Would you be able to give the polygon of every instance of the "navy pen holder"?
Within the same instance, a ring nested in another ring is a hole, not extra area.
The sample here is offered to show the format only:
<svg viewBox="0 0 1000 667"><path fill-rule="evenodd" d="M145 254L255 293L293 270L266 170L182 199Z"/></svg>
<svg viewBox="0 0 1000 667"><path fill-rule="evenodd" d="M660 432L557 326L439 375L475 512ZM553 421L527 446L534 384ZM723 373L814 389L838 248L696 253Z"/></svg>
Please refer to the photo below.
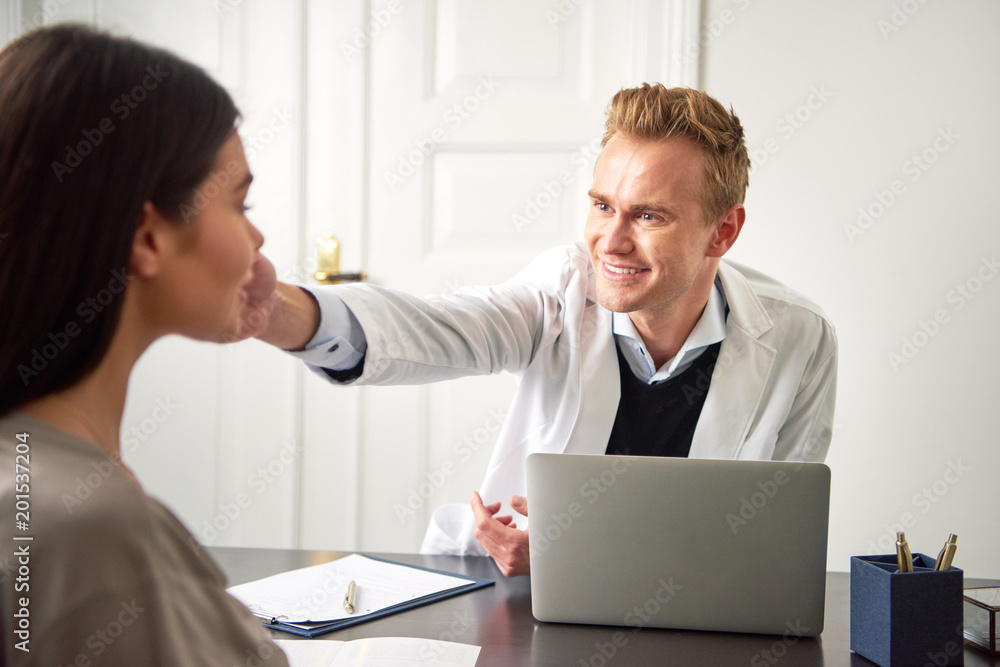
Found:
<svg viewBox="0 0 1000 667"><path fill-rule="evenodd" d="M940 572L932 570L936 560L921 554L913 554L914 572L899 573L896 555L855 556L851 558L851 605L851 650L883 667L922 666L950 666L963 664L963 571L954 567Z"/></svg>

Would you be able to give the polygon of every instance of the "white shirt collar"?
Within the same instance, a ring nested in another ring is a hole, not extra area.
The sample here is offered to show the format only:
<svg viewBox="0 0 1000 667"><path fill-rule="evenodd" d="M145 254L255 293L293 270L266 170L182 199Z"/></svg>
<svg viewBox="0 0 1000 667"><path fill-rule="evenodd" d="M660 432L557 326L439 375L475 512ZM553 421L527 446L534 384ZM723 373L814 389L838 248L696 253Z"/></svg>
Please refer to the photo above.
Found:
<svg viewBox="0 0 1000 667"><path fill-rule="evenodd" d="M724 339L726 334L726 303L720 280L716 277L705 308L698 321L676 355L665 363L658 369L654 367L652 358L627 313L612 313L612 330L621 344L622 351L633 373L639 378L648 383L662 381L682 372L710 346Z"/></svg>

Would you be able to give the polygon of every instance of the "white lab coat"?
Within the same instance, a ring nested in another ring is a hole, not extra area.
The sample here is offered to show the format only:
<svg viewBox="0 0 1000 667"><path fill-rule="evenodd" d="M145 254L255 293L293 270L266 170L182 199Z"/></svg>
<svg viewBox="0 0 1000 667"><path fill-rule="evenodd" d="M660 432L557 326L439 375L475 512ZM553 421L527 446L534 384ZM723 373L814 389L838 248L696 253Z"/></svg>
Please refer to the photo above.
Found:
<svg viewBox="0 0 1000 667"><path fill-rule="evenodd" d="M335 288L365 330L368 345L363 374L355 384L416 384L464 376L511 371L520 376L517 392L500 431L480 493L486 503L502 501L501 513L512 513L507 501L512 494L525 495L525 457L532 452L604 453L615 418L620 395L618 361L611 327L612 314L597 303L592 268L585 246L578 244L548 250L512 280L492 288L468 288L451 295L423 298L368 285L354 285ZM834 329L817 306L780 283L751 269L723 261L717 269L729 308L726 333L688 456L695 458L800 460L823 461L831 441L837 365L837 343ZM485 554L473 535L474 521L468 504L450 504L436 509L421 548L424 553ZM518 528L525 528L528 522L514 512Z"/></svg>

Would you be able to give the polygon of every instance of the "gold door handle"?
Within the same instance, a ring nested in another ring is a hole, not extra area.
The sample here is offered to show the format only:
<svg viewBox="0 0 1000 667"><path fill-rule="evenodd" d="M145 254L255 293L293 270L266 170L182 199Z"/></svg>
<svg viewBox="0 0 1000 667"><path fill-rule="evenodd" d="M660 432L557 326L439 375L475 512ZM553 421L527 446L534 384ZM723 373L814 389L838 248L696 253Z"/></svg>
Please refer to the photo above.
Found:
<svg viewBox="0 0 1000 667"><path fill-rule="evenodd" d="M364 272L346 273L340 273L340 242L331 232L320 238L317 244L317 270L314 274L314 278L318 284L338 284L344 282L357 282L366 280L367 276Z"/></svg>

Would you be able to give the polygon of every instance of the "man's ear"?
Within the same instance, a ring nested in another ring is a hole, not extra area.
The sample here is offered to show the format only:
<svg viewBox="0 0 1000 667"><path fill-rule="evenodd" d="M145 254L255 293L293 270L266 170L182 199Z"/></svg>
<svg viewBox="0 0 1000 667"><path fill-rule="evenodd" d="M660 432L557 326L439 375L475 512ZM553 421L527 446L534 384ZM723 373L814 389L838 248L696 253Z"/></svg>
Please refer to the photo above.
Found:
<svg viewBox="0 0 1000 667"><path fill-rule="evenodd" d="M708 251L707 256L721 258L731 248L738 238L745 220L745 210L743 204L735 204L726 211L715 224Z"/></svg>
<svg viewBox="0 0 1000 667"><path fill-rule="evenodd" d="M173 223L165 218L150 201L146 201L143 205L139 223L134 236L130 261L130 275L141 278L150 278L155 276L163 269L164 253L169 244L167 234Z"/></svg>

